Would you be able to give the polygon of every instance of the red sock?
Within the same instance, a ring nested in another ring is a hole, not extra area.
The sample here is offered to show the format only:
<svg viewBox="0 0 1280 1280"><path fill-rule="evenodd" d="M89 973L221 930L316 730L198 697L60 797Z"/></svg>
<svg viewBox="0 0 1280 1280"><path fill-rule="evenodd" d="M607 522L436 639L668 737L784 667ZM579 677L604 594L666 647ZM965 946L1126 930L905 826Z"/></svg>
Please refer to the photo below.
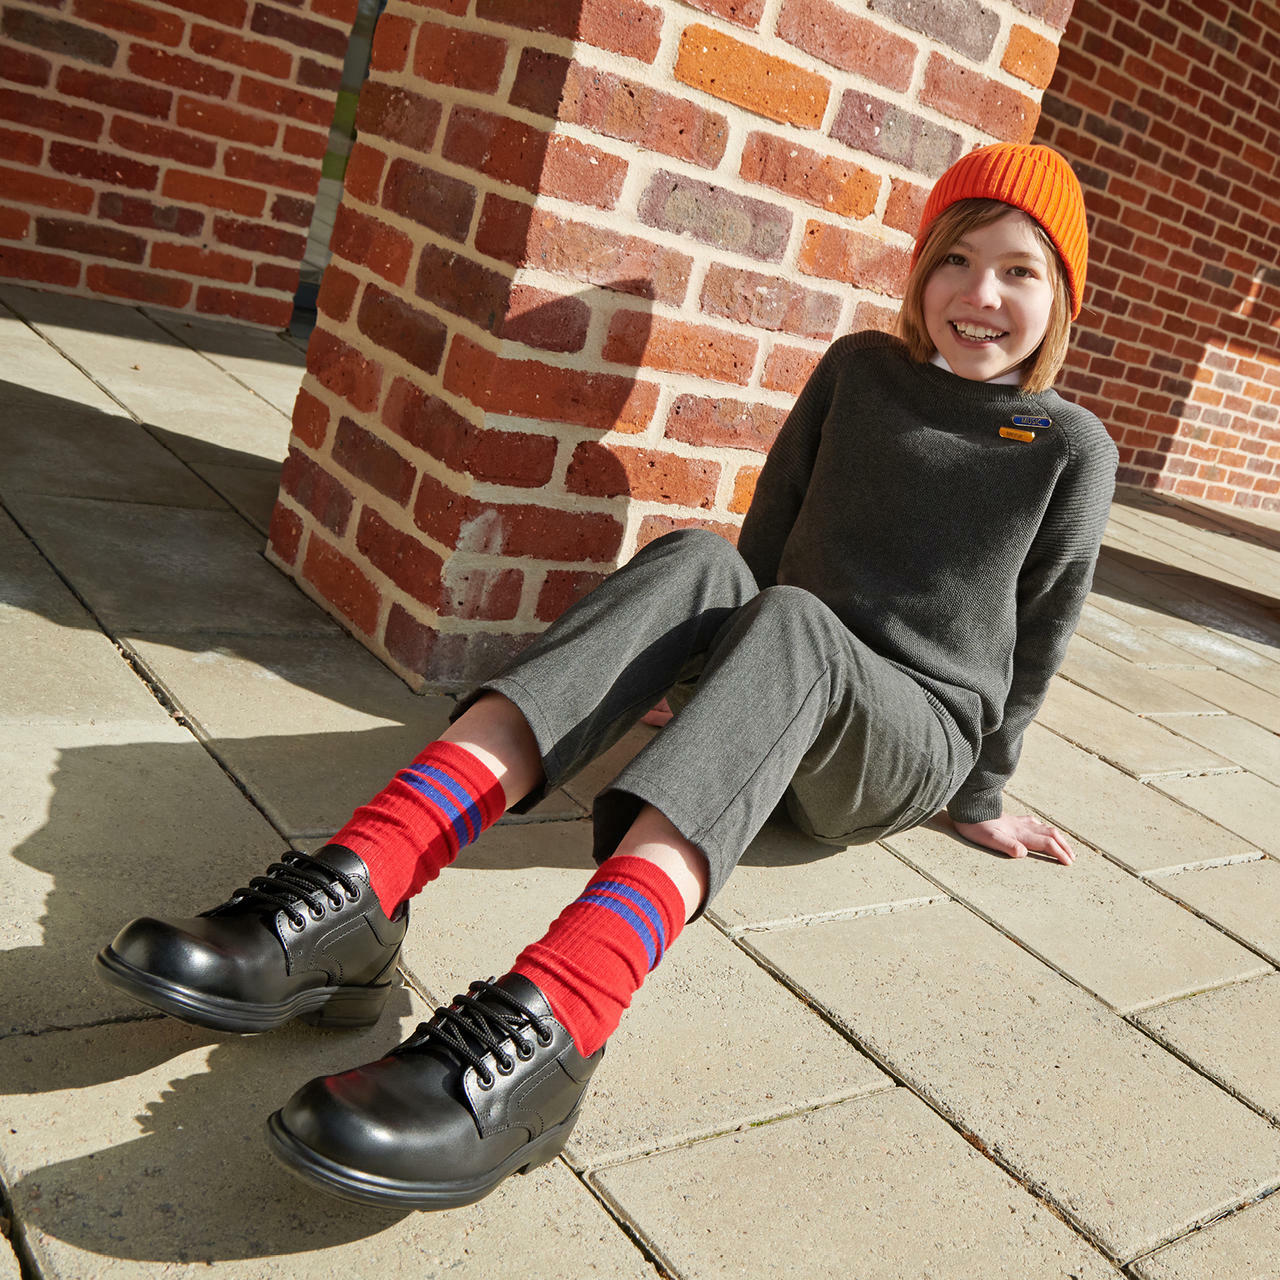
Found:
<svg viewBox="0 0 1280 1280"><path fill-rule="evenodd" d="M368 867L371 885L388 915L435 877L505 811L506 801L500 782L471 752L447 742L434 742L367 804L358 808L332 841L358 855Z"/></svg>
<svg viewBox="0 0 1280 1280"><path fill-rule="evenodd" d="M562 911L542 940L524 948L512 969L536 984L585 1057L595 1053L617 1026L635 991L683 928L686 908L681 894L667 874L646 859L625 855L611 857L600 866L581 896Z"/></svg>

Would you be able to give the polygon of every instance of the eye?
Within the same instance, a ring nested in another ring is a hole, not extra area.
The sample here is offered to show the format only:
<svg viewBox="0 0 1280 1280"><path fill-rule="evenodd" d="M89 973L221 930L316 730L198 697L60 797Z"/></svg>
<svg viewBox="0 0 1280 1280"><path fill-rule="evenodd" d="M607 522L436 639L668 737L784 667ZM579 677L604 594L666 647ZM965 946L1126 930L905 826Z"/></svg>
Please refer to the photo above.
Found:
<svg viewBox="0 0 1280 1280"><path fill-rule="evenodd" d="M944 257L943 261L944 265L962 266L966 265L967 261L964 255L957 251L952 251Z"/></svg>

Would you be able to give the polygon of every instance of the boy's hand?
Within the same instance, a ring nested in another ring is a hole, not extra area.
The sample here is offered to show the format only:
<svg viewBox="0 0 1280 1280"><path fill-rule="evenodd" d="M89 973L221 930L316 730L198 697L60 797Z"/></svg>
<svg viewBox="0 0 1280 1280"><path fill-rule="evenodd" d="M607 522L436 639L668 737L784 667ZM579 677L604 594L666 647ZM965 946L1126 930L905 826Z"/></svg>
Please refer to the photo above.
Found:
<svg viewBox="0 0 1280 1280"><path fill-rule="evenodd" d="M954 827L961 836L977 844L1014 858L1023 858L1031 851L1046 853L1064 865L1070 865L1074 860L1074 852L1064 836L1054 827L1043 823L1028 815L1004 815L997 819L976 823L967 823L953 820Z"/></svg>

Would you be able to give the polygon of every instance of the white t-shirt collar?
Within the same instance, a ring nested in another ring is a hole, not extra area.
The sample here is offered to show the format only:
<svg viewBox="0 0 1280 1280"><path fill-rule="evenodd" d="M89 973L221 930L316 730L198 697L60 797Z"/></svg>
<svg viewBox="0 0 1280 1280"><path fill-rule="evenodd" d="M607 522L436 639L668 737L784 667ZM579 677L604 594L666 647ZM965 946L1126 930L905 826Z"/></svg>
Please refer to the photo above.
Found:
<svg viewBox="0 0 1280 1280"><path fill-rule="evenodd" d="M1021 365L987 381L989 385L1020 385L1022 378ZM955 372L940 352L935 351L931 358L931 363L949 372Z"/></svg>

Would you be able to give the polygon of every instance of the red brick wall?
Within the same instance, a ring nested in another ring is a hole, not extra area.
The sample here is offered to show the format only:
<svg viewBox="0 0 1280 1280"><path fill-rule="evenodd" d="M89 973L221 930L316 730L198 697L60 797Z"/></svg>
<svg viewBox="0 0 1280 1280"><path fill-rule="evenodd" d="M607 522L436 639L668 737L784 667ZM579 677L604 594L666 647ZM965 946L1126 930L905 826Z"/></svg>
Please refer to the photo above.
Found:
<svg viewBox="0 0 1280 1280"><path fill-rule="evenodd" d="M173 0L161 4L122 0L2 0L0 12L0 277L52 289L146 303L283 328L290 316L348 35L356 10L355 0Z"/></svg>
<svg viewBox="0 0 1280 1280"><path fill-rule="evenodd" d="M1039 136L1071 157L1087 191L1092 235L1089 289L1064 387L1107 420L1121 448L1121 480L1184 495L1280 511L1280 8L1271 0L1079 0L1064 35L1057 71L1045 100Z"/></svg>
<svg viewBox="0 0 1280 1280"><path fill-rule="evenodd" d="M931 181L956 157L983 141L1031 138L1070 0L955 0L945 5L879 0L867 6L807 0L391 0L377 32L353 150L272 533L270 555L406 677L444 685L482 675L643 543L673 527L703 523L735 537L765 451L806 375L835 333L889 322L899 299L920 207Z"/></svg>

